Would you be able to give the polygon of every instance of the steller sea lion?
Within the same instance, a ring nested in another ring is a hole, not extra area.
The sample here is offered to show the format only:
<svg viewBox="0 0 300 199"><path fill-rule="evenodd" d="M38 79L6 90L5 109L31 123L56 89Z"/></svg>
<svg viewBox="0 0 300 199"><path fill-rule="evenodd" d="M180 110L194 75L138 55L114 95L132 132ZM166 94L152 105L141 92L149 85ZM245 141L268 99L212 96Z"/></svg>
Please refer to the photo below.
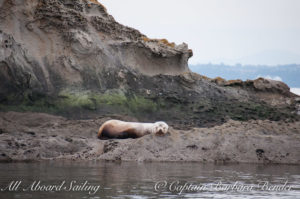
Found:
<svg viewBox="0 0 300 199"><path fill-rule="evenodd" d="M97 137L100 139L115 139L138 138L148 134L163 134L167 133L168 129L168 125L164 122L161 121L153 123L146 123L130 122L126 122L118 120L109 120L104 123L103 123L99 129Z"/></svg>

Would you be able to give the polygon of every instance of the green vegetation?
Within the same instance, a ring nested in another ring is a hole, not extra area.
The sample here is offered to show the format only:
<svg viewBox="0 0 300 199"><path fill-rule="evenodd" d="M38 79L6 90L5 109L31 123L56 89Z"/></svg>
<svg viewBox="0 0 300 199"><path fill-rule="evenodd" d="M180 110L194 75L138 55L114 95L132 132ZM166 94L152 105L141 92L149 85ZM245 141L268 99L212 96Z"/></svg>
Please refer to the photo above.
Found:
<svg viewBox="0 0 300 199"><path fill-rule="evenodd" d="M102 110L100 109L112 110L112 112L117 112L129 114L146 113L152 113L158 109L158 105L151 100L144 97L135 95L131 96L126 96L123 94L117 93L107 94L103 94L87 92L74 92L62 91L55 97L42 97L33 101L32 101L28 95L24 95L24 97L21 102L16 105L6 105L0 104L0 110L9 111L7 110L20 111L25 111L42 112L58 114L62 113L63 114L69 112L78 110L93 111ZM15 97L11 96L6 99L12 99Z"/></svg>
<svg viewBox="0 0 300 199"><path fill-rule="evenodd" d="M179 98L176 96L146 97L138 93L125 94L119 90L111 90L101 94L88 91L71 91L65 90L54 96L45 96L33 97L32 94L26 93L24 95L18 103L0 104L0 111L21 111L42 112L60 115L75 118L84 118L95 115L117 114L118 115L129 115L137 118L143 121L163 120L184 126L202 126L220 124L230 118L234 120L245 121L252 119L261 119L280 120L289 118L297 119L286 107L281 109L268 106L267 104L254 102L226 101L219 100L199 99L191 101L186 98ZM17 96L7 96L7 102L15 100Z"/></svg>

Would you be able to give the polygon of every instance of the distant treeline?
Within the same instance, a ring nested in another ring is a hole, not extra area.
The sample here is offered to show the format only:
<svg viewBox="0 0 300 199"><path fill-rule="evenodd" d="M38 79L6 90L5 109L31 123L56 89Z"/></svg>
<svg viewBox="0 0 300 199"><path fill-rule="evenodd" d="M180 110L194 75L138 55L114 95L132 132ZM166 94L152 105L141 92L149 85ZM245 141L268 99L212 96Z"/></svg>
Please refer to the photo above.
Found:
<svg viewBox="0 0 300 199"><path fill-rule="evenodd" d="M216 64L212 64L205 64L191 65L189 66L192 71L211 78L217 77L221 77L227 80L234 79L239 79L244 80L251 79L255 79L259 77L263 77L271 79L280 80L287 84L291 87L300 87L300 64L279 65L275 66L257 65L244 65L238 64L234 65Z"/></svg>

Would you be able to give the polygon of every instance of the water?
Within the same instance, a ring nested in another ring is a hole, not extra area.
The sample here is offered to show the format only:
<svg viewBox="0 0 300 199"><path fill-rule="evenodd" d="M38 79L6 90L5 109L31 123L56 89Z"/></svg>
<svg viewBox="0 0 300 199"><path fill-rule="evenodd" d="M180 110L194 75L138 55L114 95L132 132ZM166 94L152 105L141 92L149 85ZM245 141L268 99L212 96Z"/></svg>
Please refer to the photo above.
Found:
<svg viewBox="0 0 300 199"><path fill-rule="evenodd" d="M270 166L249 164L223 165L192 163L148 163L126 162L119 163L109 162L51 162L29 163L12 163L0 164L0 198L5 198L9 199L18 198L40 198L44 199L53 198L81 198L88 199L111 198L218 198L300 198L300 167L289 165L274 165ZM21 182L20 186L14 189L8 190L12 182ZM52 191L41 191L41 187L55 187L52 185L56 185L57 189L52 188ZM40 182L38 186L33 182L37 183ZM185 186L185 190L180 190Z"/></svg>

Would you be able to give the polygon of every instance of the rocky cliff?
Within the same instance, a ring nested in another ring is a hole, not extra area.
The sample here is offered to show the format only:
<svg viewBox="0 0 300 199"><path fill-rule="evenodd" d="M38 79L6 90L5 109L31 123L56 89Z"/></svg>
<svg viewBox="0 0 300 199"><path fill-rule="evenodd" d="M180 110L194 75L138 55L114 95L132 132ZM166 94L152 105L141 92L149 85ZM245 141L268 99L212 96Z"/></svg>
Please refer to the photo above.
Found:
<svg viewBox="0 0 300 199"><path fill-rule="evenodd" d="M10 89L20 89L31 88L37 91L51 93L70 86L79 87L86 87L103 88L102 75L103 70L118 69L127 69L136 71L146 75L166 74L175 75L188 71L187 62L192 53L185 44L177 45L169 43L165 40L151 40L137 30L122 25L115 21L113 17L107 13L105 7L95 1L81 0L70 1L60 0L36 0L32 1L26 0L0 0L0 31L1 52L0 56L1 64L1 79L6 83L1 85L1 93L6 92Z"/></svg>
<svg viewBox="0 0 300 199"><path fill-rule="evenodd" d="M0 110L31 111L58 114L74 118L91 118L106 115L128 115L141 121L164 120L178 128L210 126L223 123L230 119L239 120L259 119L282 120L294 121L299 119L299 99L289 92L289 88L282 82L261 79L243 82L238 80L232 81L226 81L221 78L212 79L190 72L187 63L193 52L184 44L177 45L169 42L165 39L149 39L137 30L119 24L106 10L104 6L96 1L78 0L0 0Z"/></svg>

